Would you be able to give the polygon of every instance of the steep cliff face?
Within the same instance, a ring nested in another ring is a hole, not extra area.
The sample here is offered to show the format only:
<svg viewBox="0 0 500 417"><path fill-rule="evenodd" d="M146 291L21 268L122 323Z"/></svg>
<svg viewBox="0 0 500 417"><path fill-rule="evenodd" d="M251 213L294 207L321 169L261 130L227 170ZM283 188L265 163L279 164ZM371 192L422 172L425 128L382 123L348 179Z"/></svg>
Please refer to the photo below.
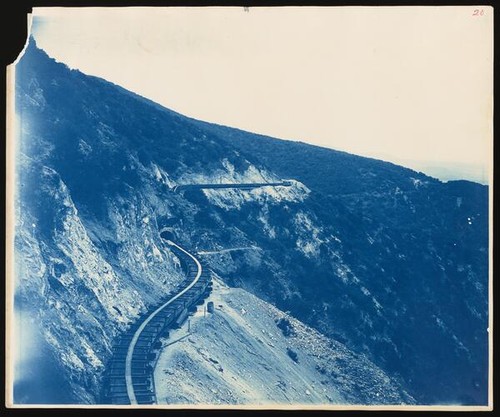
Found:
<svg viewBox="0 0 500 417"><path fill-rule="evenodd" d="M109 356L113 338L142 312L183 278L174 261L175 257L162 244L154 218L149 221L152 212L159 209L160 204L152 205L144 192L116 195L108 201L105 221L96 219L91 213L82 214L76 206L69 189L57 171L43 161L33 160L21 154L18 161L19 195L17 202L16 247L16 308L23 312L38 336L31 345L32 336L21 329L19 342L27 361L38 349L38 342L50 351L59 367L63 367L64 385L68 384L67 392L74 392L66 401L94 402L98 391L99 377ZM30 386L21 384L18 394L21 399L34 393ZM36 372L23 366L22 373L36 377ZM43 386L37 402L54 401L43 395Z"/></svg>
<svg viewBox="0 0 500 417"><path fill-rule="evenodd" d="M350 350L362 354L419 403L448 403L485 404L487 393L487 346L488 236L487 187L467 182L445 183L399 166L298 143L281 141L189 119L98 78L86 76L52 60L32 41L16 69L16 112L21 123L16 172L16 310L27 324L20 333L21 366L15 393L18 402L95 402L101 376L114 339L140 314L156 302L183 278L175 256L158 235L167 226L177 242L201 253L226 283L246 290L285 311ZM291 178L290 186L269 186L252 189L210 189L175 192L176 184L273 182ZM30 361L39 357L60 375L57 384L65 387L63 397L52 393L50 385L36 386L41 377L31 371Z"/></svg>

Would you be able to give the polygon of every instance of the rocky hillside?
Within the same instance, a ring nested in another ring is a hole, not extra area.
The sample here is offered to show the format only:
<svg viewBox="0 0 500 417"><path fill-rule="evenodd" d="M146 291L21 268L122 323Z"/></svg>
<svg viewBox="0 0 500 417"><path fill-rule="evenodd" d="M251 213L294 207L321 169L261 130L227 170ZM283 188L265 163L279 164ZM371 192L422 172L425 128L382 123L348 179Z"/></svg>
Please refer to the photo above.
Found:
<svg viewBox="0 0 500 417"><path fill-rule="evenodd" d="M374 361L417 388L419 400L425 403L438 403L445 398L454 403L486 403L488 262L488 187L467 181L451 181L446 183L393 164L300 143L279 140L224 127L197 122L243 151L249 152L274 169L279 176L297 178L311 190L308 200L324 236L334 236L336 254L324 256L326 248L332 248L332 242L324 243L325 238L315 240L324 251L308 258L314 262L297 271L302 262L293 258L295 252L281 251L281 265L294 264L299 296L290 302L280 299L280 290L273 297L281 308L293 311L304 321L339 340L345 341L353 349L367 353ZM310 270L323 291L310 290ZM242 277L250 277L263 273L251 270ZM315 307L319 301L322 308Z"/></svg>
<svg viewBox="0 0 500 417"><path fill-rule="evenodd" d="M171 333L170 337L164 341L165 348L156 367L155 382L159 404L217 404L275 406L297 405L380 404L414 404L414 400L397 385L381 370L363 356L349 351L344 345L328 338L285 313L240 288L231 288L216 279L213 291L208 301L214 303L215 309L213 313L207 313L202 307L182 328Z"/></svg>
<svg viewBox="0 0 500 417"><path fill-rule="evenodd" d="M22 127L17 156L16 233L16 308L21 326L21 361L15 391L17 402L95 402L101 377L113 341L127 325L182 279L174 254L162 244L158 231L167 225L179 243L206 254L213 269L232 287L240 287L284 311L350 351L364 357L388 375L393 383L421 404L438 403L484 404L487 399L488 187L464 181L444 183L406 168L313 146L274 139L189 119L105 81L80 73L52 60L31 41L16 70L16 111ZM219 189L174 193L175 184L231 182L272 182L284 178L293 180L291 187L264 187L251 190ZM32 361L44 365L38 374L33 374ZM249 247L253 250L227 250Z"/></svg>

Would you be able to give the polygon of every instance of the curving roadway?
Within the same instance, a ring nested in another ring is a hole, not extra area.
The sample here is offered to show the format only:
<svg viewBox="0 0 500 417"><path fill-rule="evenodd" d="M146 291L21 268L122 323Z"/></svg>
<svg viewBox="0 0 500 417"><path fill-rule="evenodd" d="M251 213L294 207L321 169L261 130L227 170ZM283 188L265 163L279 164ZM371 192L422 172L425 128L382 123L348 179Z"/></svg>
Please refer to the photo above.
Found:
<svg viewBox="0 0 500 417"><path fill-rule="evenodd" d="M184 294L197 283L202 273L202 267L199 261L194 256L178 245L167 239L167 244L177 248L194 260L195 263L198 269L194 279L191 283L180 292L159 307L144 320L135 333L129 346L127 353L125 365L125 377L127 389L127 393L131 404L137 404L137 401L133 385L132 366L132 358L136 344L139 338L147 325L159 312L163 310L169 305Z"/></svg>
<svg viewBox="0 0 500 417"><path fill-rule="evenodd" d="M128 330L115 345L113 349L113 355L108 364L103 381L103 403L110 404L152 404L156 402L153 374L154 363L157 357L157 350L161 348L160 337L168 334L168 329L180 326L194 306L202 302L211 290L211 281L209 273L205 272L201 262L194 256L186 250L172 241L165 239L188 268L188 277L182 285L182 289L173 296L164 301L152 312L147 314Z"/></svg>
<svg viewBox="0 0 500 417"><path fill-rule="evenodd" d="M183 184L174 186L172 189L175 192L181 192L189 190L208 189L239 189L248 190L261 187L265 187L272 186L272 187L281 186L288 187L293 185L293 180L283 180L279 182L255 183L217 183L195 184Z"/></svg>

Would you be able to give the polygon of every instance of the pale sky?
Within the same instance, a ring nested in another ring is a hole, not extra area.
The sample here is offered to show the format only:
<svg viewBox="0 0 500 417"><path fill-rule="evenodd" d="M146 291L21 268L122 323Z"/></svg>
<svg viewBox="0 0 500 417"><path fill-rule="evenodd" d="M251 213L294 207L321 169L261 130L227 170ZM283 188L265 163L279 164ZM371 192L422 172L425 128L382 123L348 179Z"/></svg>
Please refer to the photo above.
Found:
<svg viewBox="0 0 500 417"><path fill-rule="evenodd" d="M475 6L470 7L330 7L252 8L247 12L240 8L35 8L32 31L39 46L55 59L88 74L101 77L188 116L284 139L296 140L398 163L444 179L465 178L488 183L492 158L493 43L493 9L485 6L483 14L474 15Z"/></svg>

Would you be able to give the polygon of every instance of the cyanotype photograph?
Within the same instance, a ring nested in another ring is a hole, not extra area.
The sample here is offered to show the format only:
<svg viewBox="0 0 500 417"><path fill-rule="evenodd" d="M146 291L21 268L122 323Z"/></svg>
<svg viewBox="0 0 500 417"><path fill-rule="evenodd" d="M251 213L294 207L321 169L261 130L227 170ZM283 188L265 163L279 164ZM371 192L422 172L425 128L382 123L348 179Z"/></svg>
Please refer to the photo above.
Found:
<svg viewBox="0 0 500 417"><path fill-rule="evenodd" d="M209 408L365 410L492 410L492 334L493 8L462 5L458 7L199 7L35 8L27 18L28 32L25 47L8 70L7 213L7 407Z"/></svg>

